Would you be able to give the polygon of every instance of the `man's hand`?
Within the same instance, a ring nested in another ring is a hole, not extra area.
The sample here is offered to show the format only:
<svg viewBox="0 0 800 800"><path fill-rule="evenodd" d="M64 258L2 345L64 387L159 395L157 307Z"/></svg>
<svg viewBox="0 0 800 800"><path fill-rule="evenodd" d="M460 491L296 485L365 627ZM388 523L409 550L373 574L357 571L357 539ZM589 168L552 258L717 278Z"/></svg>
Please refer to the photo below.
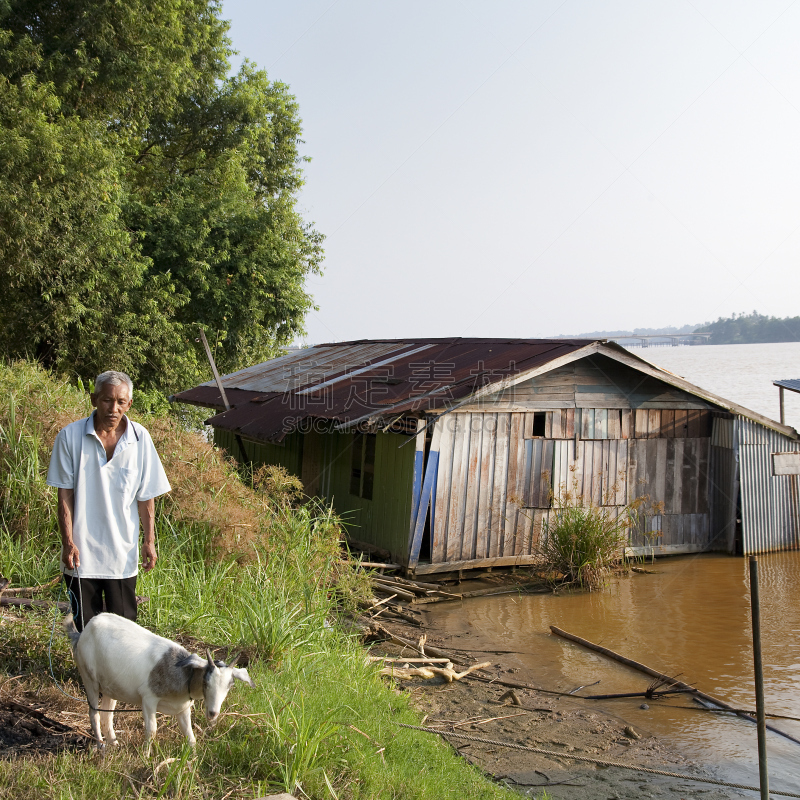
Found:
<svg viewBox="0 0 800 800"><path fill-rule="evenodd" d="M146 572L150 571L155 565L157 560L157 556L154 541L146 541L142 544L141 553L141 561L143 570Z"/></svg>
<svg viewBox="0 0 800 800"><path fill-rule="evenodd" d="M71 570L79 568L80 564L79 551L74 542L70 540L69 542L62 544L62 562L67 568Z"/></svg>
<svg viewBox="0 0 800 800"><path fill-rule="evenodd" d="M74 506L74 489L58 488L58 523L62 541L62 563L70 570L77 569L80 565L79 551L72 538L72 525Z"/></svg>
<svg viewBox="0 0 800 800"><path fill-rule="evenodd" d="M142 567L145 572L150 571L155 565L157 558L155 543L155 532L154 499L150 499L146 501L138 501L138 509L143 531L143 543L141 549L141 563Z"/></svg>

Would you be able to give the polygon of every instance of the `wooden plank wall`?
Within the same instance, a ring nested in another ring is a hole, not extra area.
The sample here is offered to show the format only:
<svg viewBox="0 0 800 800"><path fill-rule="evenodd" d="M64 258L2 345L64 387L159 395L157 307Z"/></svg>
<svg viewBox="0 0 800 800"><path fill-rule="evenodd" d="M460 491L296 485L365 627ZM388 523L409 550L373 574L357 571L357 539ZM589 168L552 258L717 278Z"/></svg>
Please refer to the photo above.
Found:
<svg viewBox="0 0 800 800"><path fill-rule="evenodd" d="M642 509L652 521L647 530L661 530L661 535L655 540L641 529L631 534L631 546L640 546L655 543L663 546L685 544L706 548L711 544L709 463L710 455L710 437L687 439L635 439L630 444L628 471L629 502L641 497L646 501ZM651 509L656 513L647 513Z"/></svg>
<svg viewBox="0 0 800 800"><path fill-rule="evenodd" d="M482 406L495 406L497 410L522 410L526 407L540 409L574 408L601 409L620 408L703 409L709 408L708 404L695 396L602 355L595 354L520 383L496 394L488 396L481 401Z"/></svg>
<svg viewBox="0 0 800 800"><path fill-rule="evenodd" d="M673 544L706 542L710 535L709 502L710 411L698 409L565 409L547 411L544 437L532 437L534 412L454 412L443 417L438 470L431 557L433 563L446 563L533 553L548 519L552 498L569 492L595 504L618 509L637 497L647 496L656 507L658 524L663 526L661 542ZM632 544L645 543L644 528ZM651 513L646 529L653 530Z"/></svg>

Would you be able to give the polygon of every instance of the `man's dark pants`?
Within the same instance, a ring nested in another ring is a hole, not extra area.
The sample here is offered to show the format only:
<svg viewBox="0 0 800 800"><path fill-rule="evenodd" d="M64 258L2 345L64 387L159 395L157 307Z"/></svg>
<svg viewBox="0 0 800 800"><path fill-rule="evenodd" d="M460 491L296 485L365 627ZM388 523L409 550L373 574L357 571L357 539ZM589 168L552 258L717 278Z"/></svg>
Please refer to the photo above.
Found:
<svg viewBox="0 0 800 800"><path fill-rule="evenodd" d="M137 576L124 579L103 579L81 578L63 574L68 592L75 624L78 631L82 631L84 626L90 619L104 611L117 614L133 621L137 620L136 586Z"/></svg>

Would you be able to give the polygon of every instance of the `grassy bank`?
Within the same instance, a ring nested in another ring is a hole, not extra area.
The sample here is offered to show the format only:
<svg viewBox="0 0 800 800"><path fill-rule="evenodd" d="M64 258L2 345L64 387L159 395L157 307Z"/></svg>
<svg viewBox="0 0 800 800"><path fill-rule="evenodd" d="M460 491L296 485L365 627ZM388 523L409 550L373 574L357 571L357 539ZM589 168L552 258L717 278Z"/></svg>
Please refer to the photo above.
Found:
<svg viewBox="0 0 800 800"><path fill-rule="evenodd" d="M123 746L102 761L94 751L0 760L0 799L113 797L256 798L281 789L312 798L498 798L518 796L486 780L442 742L396 724L421 722L406 695L389 686L365 660L363 647L338 625L339 613L361 589L360 577L340 556L338 522L320 505L294 506L273 475L259 476L261 489L246 485L219 452L168 417L139 417L150 430L175 490L158 504L157 543L160 558L154 572L141 576L137 591L150 599L141 608L140 622L160 634L210 644L226 653L245 650L256 689L238 685L231 691L219 726L199 737L195 755L186 749L171 718L162 718L153 758L145 759L141 752L142 726L140 714L117 715ZM44 585L58 574L59 545L54 492L43 482L53 439L61 426L88 413L86 394L27 363L0 367L0 573L15 586ZM75 723L87 727L84 703L61 695L49 671L70 696L81 698L80 681L65 639L56 632L53 612L24 612L0 625L0 694L42 699L57 709L73 709ZM64 600L60 587L49 596Z"/></svg>

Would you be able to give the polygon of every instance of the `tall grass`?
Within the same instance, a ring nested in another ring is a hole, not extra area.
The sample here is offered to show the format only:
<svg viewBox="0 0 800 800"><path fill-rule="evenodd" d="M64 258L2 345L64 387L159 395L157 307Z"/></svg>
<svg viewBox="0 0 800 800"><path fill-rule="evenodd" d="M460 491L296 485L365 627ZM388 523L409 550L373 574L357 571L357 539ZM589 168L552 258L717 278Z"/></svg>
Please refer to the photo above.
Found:
<svg viewBox="0 0 800 800"><path fill-rule="evenodd" d="M627 520L623 517L613 517L607 508L559 500L544 527L539 548L547 571L564 583L574 583L591 590L601 588L613 565L621 560L620 551L627 538Z"/></svg>
<svg viewBox="0 0 800 800"><path fill-rule="evenodd" d="M552 498L552 509L543 528L538 549L545 570L554 582L577 585L584 589L595 590L602 588L614 567L621 564L630 528L639 522L650 499L646 496L637 498L625 506L606 505L599 506L584 498L575 486L570 490L563 486Z"/></svg>
<svg viewBox="0 0 800 800"><path fill-rule="evenodd" d="M265 492L239 478L233 466L198 436L183 432L169 419L154 417L146 420L175 491L158 502L156 534L159 559L155 570L141 575L136 591L149 599L140 609L140 623L165 636L198 639L196 649L245 650L256 689L239 686L230 694L217 727L199 736L196 755L185 749L176 726L161 722L154 759L149 762L135 746L142 738L139 715L118 716L118 726L129 725L128 743L99 761L90 753L0 762L0 799L129 797L146 798L256 798L280 789L314 800L435 800L469 800L517 797L489 781L438 738L398 727L397 722L419 724L421 715L411 707L408 697L387 687L357 641L336 624L337 613L366 587L365 579L340 557L340 528L330 510L318 504L297 507L274 487L292 484L277 475ZM0 527L0 566L16 585L42 584L57 574L60 544L55 517L55 493L44 485L44 471L56 431L66 423L89 412L83 393L30 364L0 365L0 485L12 487L4 494ZM86 712L85 705L59 696L49 677L50 615L26 611L25 624L5 625L0 643L0 683L13 674L15 687L25 685L76 713ZM78 696L78 677L65 638L52 645L54 674Z"/></svg>

